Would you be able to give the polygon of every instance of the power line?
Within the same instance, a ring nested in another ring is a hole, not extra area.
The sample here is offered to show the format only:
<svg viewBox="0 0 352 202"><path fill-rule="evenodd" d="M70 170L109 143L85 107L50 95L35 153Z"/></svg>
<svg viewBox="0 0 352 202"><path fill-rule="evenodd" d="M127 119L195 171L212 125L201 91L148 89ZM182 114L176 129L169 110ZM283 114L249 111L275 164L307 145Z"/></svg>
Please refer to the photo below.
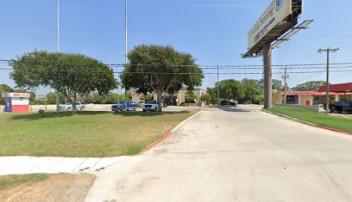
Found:
<svg viewBox="0 0 352 202"><path fill-rule="evenodd" d="M210 75L218 75L216 74L225 75L262 75L262 72L218 72L220 73L214 72L142 72L134 71L136 72L113 71L114 74L124 74L122 73L131 74L144 74L149 75L147 74L160 75ZM59 71L56 70L51 72L76 73L78 73L82 74L87 73L104 73L104 71L100 71L80 70L61 70ZM327 71L325 71L291 71L285 73L290 74L308 74L323 73ZM352 68L351 70L339 70L329 71L332 72L352 72ZM0 68L0 70L7 71L13 71L13 69L9 68ZM273 72L273 74L283 74L286 72Z"/></svg>
<svg viewBox="0 0 352 202"><path fill-rule="evenodd" d="M216 65L208 64L204 65L200 64L191 65L175 64L128 64L128 66L153 66L174 67L199 67L202 69L212 69L216 70L217 68L222 69L259 69L263 68L263 65ZM300 63L302 64L283 64L271 65L274 67L280 67L275 69L309 69L307 68L314 69L325 68L326 63L305 63L307 64ZM341 62L339 63L331 63L331 67L343 66L347 68L352 66L352 62ZM113 63L109 63L111 64L104 64L110 67L117 67L115 68L121 67L121 68L125 67L125 64ZM0 62L16 62L16 60L10 59L0 59Z"/></svg>

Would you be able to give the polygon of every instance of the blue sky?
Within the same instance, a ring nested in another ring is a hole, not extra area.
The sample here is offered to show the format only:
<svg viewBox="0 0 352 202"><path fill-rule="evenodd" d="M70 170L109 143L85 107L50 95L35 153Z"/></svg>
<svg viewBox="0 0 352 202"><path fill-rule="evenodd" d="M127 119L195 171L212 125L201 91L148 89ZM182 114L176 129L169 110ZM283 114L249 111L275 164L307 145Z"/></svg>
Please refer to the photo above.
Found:
<svg viewBox="0 0 352 202"><path fill-rule="evenodd" d="M178 50L191 53L197 60L198 64L262 64L261 58L253 59L243 59L239 56L247 49L247 33L256 20L272 0L129 0L129 49L142 43L151 44L168 44L174 46ZM67 52L82 53L97 58L106 63L124 63L124 0L62 0L61 17L62 26L61 51ZM304 13L299 20L310 19L316 20L309 29L302 32L273 52L273 64L309 63L320 63L325 62L325 55L320 55L316 52L319 48L334 47L341 47L340 51L332 55L332 62L352 62L352 27L349 22L352 17L352 0L305 0ZM13 58L34 50L56 51L56 0L0 0L0 59L6 59ZM289 86L293 86L308 80L323 80L325 76L324 72L315 74L290 74ZM332 73L331 79L334 83L352 81L352 72L346 72ZM261 75L221 75L220 79L232 78L237 79L249 78L260 79ZM9 78L9 72L0 71L0 83L15 85ZM216 75L206 75L203 87L212 86L216 81ZM250 70L224 70L224 72L247 72ZM281 75L274 75L275 79L280 79ZM5 63L0 63L1 67L6 67Z"/></svg>

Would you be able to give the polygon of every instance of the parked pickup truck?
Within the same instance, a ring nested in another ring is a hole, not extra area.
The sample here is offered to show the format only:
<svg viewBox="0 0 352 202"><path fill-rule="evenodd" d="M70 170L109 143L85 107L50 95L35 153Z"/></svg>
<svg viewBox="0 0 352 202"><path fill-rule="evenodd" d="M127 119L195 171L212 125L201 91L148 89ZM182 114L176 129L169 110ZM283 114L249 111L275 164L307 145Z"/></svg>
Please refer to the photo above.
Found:
<svg viewBox="0 0 352 202"><path fill-rule="evenodd" d="M67 103L63 105L58 106L60 107L60 111L72 111L73 109L73 104L71 103ZM76 105L76 110L83 111L85 109L85 105L80 102L76 102L75 107Z"/></svg>
<svg viewBox="0 0 352 202"><path fill-rule="evenodd" d="M340 101L342 102L338 102L333 105L328 106L330 107L330 111L333 112L341 113L344 112L352 113L352 101Z"/></svg>
<svg viewBox="0 0 352 202"><path fill-rule="evenodd" d="M154 101L148 101L144 104L143 108L143 112L147 112L149 111L154 112L158 112L162 111L162 106L160 102L158 101L152 100Z"/></svg>

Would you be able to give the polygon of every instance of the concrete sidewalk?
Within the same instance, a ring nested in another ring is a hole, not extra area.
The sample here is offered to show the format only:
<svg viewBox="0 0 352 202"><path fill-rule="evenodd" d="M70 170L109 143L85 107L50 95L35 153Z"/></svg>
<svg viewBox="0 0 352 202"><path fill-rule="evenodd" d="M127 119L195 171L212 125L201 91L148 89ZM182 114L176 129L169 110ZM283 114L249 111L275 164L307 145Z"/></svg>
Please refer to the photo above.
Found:
<svg viewBox="0 0 352 202"><path fill-rule="evenodd" d="M88 173L93 174L99 171L109 167L120 163L129 158L130 157L123 157L101 158L73 158L51 157L0 157L0 175L26 174L39 173L46 173L50 174L61 173L73 173L71 174L79 173Z"/></svg>

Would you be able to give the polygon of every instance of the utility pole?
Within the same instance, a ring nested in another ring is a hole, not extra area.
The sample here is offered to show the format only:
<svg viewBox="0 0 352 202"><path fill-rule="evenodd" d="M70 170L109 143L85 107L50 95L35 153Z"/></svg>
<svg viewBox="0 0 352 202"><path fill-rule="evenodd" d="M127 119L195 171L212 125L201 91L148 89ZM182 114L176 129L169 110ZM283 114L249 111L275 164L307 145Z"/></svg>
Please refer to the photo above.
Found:
<svg viewBox="0 0 352 202"><path fill-rule="evenodd" d="M217 96L218 106L220 103L220 90L219 75L219 67L217 64Z"/></svg>
<svg viewBox="0 0 352 202"><path fill-rule="evenodd" d="M319 48L318 53L326 52L327 56L327 61L326 78L326 114L330 113L329 112L330 97L329 94L330 90L329 77L330 59L330 53L333 53L339 51L339 48L334 49L328 48L326 49L320 49Z"/></svg>
<svg viewBox="0 0 352 202"><path fill-rule="evenodd" d="M288 86L287 81L289 77L289 75L287 73L287 67L285 67L284 76L283 74L282 78L284 81L284 99L283 104L287 104L287 94Z"/></svg>
<svg viewBox="0 0 352 202"><path fill-rule="evenodd" d="M125 0L125 68L127 68L128 58L128 0ZM127 111L128 103L127 93L127 89L125 85L125 111Z"/></svg>
<svg viewBox="0 0 352 202"><path fill-rule="evenodd" d="M271 43L266 43L264 46L263 52L264 72L264 108L267 109L271 108L272 104L272 63L271 56L272 52Z"/></svg>
<svg viewBox="0 0 352 202"><path fill-rule="evenodd" d="M57 0L57 50L56 50L58 54L60 51L60 0ZM56 89L56 111L59 112L59 93ZM73 104L75 104L74 102Z"/></svg>

